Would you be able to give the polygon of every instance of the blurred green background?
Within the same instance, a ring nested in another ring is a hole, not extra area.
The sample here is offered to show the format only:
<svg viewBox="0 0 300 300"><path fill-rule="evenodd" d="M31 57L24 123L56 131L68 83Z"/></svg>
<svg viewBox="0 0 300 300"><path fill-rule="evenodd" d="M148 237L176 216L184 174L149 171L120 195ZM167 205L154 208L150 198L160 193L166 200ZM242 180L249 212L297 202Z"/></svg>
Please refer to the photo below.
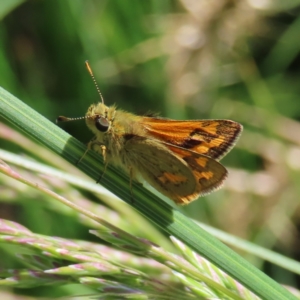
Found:
<svg viewBox="0 0 300 300"><path fill-rule="evenodd" d="M234 120L243 124L244 132L236 147L221 161L230 170L230 175L223 189L191 204L184 208L185 213L195 219L295 259L299 259L300 191L300 71L300 0L281 1L183 0L179 1L155 0L148 1L128 0L103 1L81 0L22 1L2 0L0 4L0 85L53 122L59 114L74 117L83 116L90 104L99 100L96 90L83 62L88 58L107 105L116 103L119 108L138 114L142 114L150 111L159 112L161 116L179 119L221 118ZM15 220L36 232L73 238L87 238L86 229L70 218L56 219L56 214L34 201L35 193L19 198L9 193L11 187L1 175L2 205L0 217ZM299 277L246 254L240 253L281 283L299 287ZM92 136L82 121L58 124L83 143L87 143ZM35 156L4 136L5 127L0 128L1 148L23 155ZM2 267L15 263L11 257Z"/></svg>

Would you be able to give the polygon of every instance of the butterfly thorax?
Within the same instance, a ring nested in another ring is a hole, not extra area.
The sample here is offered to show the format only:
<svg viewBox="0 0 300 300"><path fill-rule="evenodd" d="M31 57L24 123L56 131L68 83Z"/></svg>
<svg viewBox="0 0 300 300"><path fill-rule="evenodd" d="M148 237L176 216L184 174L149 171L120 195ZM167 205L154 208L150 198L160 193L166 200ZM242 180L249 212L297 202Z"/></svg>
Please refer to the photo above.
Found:
<svg viewBox="0 0 300 300"><path fill-rule="evenodd" d="M135 136L145 136L146 132L140 125L141 117L135 115L121 110L117 110L115 106L108 107L101 103L90 105L86 117L86 124L95 135L95 137L92 144L105 146L106 156L107 160L111 161L115 164L126 164L127 156L125 144L127 140Z"/></svg>

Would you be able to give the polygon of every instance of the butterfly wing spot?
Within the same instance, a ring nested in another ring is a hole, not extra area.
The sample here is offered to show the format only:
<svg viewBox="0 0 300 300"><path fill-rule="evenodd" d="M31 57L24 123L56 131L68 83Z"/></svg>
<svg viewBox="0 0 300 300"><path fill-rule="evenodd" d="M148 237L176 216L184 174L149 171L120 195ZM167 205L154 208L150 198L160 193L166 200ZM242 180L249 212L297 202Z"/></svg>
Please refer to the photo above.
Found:
<svg viewBox="0 0 300 300"><path fill-rule="evenodd" d="M165 172L160 176L159 175L158 179L160 182L164 184L172 182L171 183L177 186L180 186L180 184L184 183L188 180L187 179L186 177L179 174L174 174Z"/></svg>
<svg viewBox="0 0 300 300"><path fill-rule="evenodd" d="M198 128L195 129L195 130L190 133L190 137L194 138L192 139L198 140L201 136L201 140L198 141L203 141L209 143L213 140L219 137L221 135L214 132L216 131L214 129L211 133L211 131L208 131L204 129ZM198 136L198 139L197 138Z"/></svg>
<svg viewBox="0 0 300 300"><path fill-rule="evenodd" d="M201 141L197 139L192 138L194 137L190 137L185 140L179 145L177 146L181 146L183 148L189 149L194 148L202 144L202 141Z"/></svg>
<svg viewBox="0 0 300 300"><path fill-rule="evenodd" d="M214 175L213 172L209 171L207 172L202 172L200 176L199 175L200 179L199 177L198 181L201 185L205 185L205 184L204 180L205 181L212 179Z"/></svg>
<svg viewBox="0 0 300 300"><path fill-rule="evenodd" d="M209 159L205 157L201 157L202 156L198 157L194 157L195 163L197 166L202 166L200 167L205 168L207 164L208 160Z"/></svg>

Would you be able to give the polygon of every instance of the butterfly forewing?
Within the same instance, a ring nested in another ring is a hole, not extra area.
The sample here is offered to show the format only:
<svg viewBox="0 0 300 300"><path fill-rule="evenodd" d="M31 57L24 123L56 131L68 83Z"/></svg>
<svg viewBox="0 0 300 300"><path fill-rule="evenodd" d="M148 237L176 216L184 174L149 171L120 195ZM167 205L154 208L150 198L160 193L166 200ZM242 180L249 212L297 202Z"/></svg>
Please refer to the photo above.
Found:
<svg viewBox="0 0 300 300"><path fill-rule="evenodd" d="M234 145L242 130L242 126L236 122L228 120L204 120L182 121L172 120L160 118L155 118L143 117L143 124L150 135L164 142L202 154L218 160L222 158Z"/></svg>

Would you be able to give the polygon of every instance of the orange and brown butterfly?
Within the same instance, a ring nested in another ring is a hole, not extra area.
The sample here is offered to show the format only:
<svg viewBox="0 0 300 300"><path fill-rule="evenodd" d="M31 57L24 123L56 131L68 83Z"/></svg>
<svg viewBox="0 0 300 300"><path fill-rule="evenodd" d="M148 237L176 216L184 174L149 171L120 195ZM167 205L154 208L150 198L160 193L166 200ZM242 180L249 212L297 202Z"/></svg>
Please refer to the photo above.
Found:
<svg viewBox="0 0 300 300"><path fill-rule="evenodd" d="M129 171L131 179L142 178L161 193L180 205L187 204L196 199L219 188L226 178L228 173L225 167L218 162L221 158L231 150L242 131L242 127L239 123L229 120L196 120L180 121L156 117L138 116L118 109L114 106L109 107L105 105L100 91L96 83L91 69L88 62L85 63L95 83L102 101L90 106L84 118L88 127L96 135L88 145L88 149L95 149L103 154L105 162L120 166ZM70 118L59 116L58 121L68 121L82 118Z"/></svg>

